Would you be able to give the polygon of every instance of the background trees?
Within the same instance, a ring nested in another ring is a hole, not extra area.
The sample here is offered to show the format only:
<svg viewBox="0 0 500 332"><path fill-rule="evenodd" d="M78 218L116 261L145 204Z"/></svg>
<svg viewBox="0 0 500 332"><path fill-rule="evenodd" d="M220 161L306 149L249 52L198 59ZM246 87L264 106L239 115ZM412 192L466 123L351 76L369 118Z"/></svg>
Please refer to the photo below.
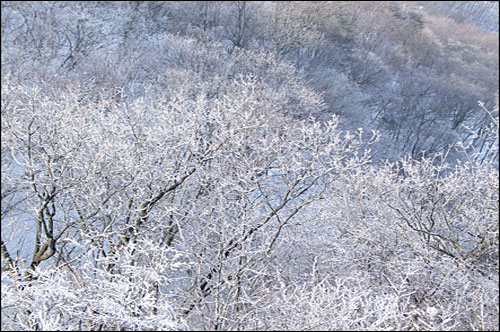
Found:
<svg viewBox="0 0 500 332"><path fill-rule="evenodd" d="M2 167L2 329L162 330L167 329L490 329L498 328L498 106L493 108L498 45L482 31L422 12L405 2L370 3L150 2L102 3L2 3ZM446 32L453 24L479 37L470 39ZM471 51L477 52L477 63L469 63Z"/></svg>

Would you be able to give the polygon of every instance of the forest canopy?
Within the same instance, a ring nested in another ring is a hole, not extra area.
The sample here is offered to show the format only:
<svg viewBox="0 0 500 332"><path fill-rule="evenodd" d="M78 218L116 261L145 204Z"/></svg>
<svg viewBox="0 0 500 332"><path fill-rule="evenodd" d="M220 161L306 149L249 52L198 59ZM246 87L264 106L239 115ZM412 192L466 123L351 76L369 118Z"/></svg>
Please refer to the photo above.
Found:
<svg viewBox="0 0 500 332"><path fill-rule="evenodd" d="M499 207L498 96L499 86L498 3L393 1L374 2L194 1L29 2L2 1L1 186L2 330L499 330Z"/></svg>

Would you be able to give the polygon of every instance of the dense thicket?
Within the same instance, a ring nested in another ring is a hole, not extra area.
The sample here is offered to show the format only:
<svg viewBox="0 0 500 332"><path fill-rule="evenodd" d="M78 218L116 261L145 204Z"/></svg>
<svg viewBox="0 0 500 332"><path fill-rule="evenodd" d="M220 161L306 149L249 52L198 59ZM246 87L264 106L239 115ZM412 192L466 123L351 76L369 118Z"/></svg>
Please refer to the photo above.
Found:
<svg viewBox="0 0 500 332"><path fill-rule="evenodd" d="M466 21L436 15L446 9L450 17L471 15L475 22L498 16L498 7L489 2L455 3L383 2L356 2L189 2L181 2L35 3L5 2L2 6L2 73L13 72L16 80L28 82L49 80L62 86L70 84L101 87L109 90L118 87L139 95L146 85L162 89L170 83L165 72L174 68L188 69L204 77L224 76L222 63L239 61L244 51L262 52L289 63L304 76L307 85L321 94L326 106L319 116L327 120L332 112L341 117L343 128L354 130L360 127L380 131L381 139L373 148L374 158L396 160L409 154L417 159L424 150L428 154L444 152L448 146L466 138L469 133L463 126L479 130L487 118L477 107L478 99L492 110L498 88L498 37ZM185 44L184 53L168 44L174 36ZM196 48L197 57L191 57L188 47Z"/></svg>
<svg viewBox="0 0 500 332"><path fill-rule="evenodd" d="M498 228L498 37L455 17L458 7L446 19L439 11L415 2L139 2L3 2L2 7L2 242L2 330L158 330L199 329L222 330L368 330L387 329L410 330L498 330L499 233ZM488 18L488 4L476 12Z"/></svg>
<svg viewBox="0 0 500 332"><path fill-rule="evenodd" d="M470 23L481 27L487 31L499 33L499 18L498 14L499 10L499 3L496 1L422 1L417 4L424 7L426 11L448 17L452 18L459 23Z"/></svg>

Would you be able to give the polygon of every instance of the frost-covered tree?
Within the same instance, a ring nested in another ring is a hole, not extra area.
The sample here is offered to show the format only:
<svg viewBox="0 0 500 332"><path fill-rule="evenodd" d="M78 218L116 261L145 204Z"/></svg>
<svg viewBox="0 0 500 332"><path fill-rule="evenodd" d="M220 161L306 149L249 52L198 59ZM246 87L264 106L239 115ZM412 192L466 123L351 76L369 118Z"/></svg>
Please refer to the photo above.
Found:
<svg viewBox="0 0 500 332"><path fill-rule="evenodd" d="M273 329L375 329L492 330L498 328L499 214L499 178L497 161L493 159L476 159L473 152L462 149L462 153L470 154L468 161L457 165L449 164L444 156L388 163L384 166L363 168L343 177L341 183L334 185L329 195L314 206L317 217L314 226L297 226L297 236L293 236L285 243L287 262L294 267L294 274L282 269L279 276L287 281L274 309L265 316L266 328ZM498 120L486 129L484 137L498 137ZM285 323L275 317L279 314L296 319Z"/></svg>
<svg viewBox="0 0 500 332"><path fill-rule="evenodd" d="M322 198L332 182L368 160L359 150L362 142L357 135L343 135L336 120L324 123L296 119L288 108L288 95L267 85L265 81L249 75L241 75L224 82L224 88L214 94L211 87L195 83L188 89L181 87L164 96L119 101L103 96L96 101L84 90L45 90L27 89L3 80L2 154L5 158L2 182L6 186L1 197L13 202L3 215L3 232L13 235L1 245L11 285L7 291L32 292L38 287L50 287L44 272L56 277L67 268L74 279L67 286L79 292L95 277L112 283L139 277L130 274L129 267L161 269L160 278L167 278L168 282L151 282L141 290L161 302L172 295L177 317L189 320L191 326L234 327L259 303L261 288L267 285L259 276L268 268L267 260L284 232L310 204ZM293 96L308 108L322 107L305 88ZM112 328L101 315L107 315L112 308L94 310L93 324L104 324L104 328ZM45 324L32 309L26 308L26 324ZM65 325L81 319L67 311ZM178 255L181 263L171 272L168 267ZM129 329L133 322L124 320L121 327ZM159 268L162 259L172 262ZM147 242L150 249L143 251Z"/></svg>

